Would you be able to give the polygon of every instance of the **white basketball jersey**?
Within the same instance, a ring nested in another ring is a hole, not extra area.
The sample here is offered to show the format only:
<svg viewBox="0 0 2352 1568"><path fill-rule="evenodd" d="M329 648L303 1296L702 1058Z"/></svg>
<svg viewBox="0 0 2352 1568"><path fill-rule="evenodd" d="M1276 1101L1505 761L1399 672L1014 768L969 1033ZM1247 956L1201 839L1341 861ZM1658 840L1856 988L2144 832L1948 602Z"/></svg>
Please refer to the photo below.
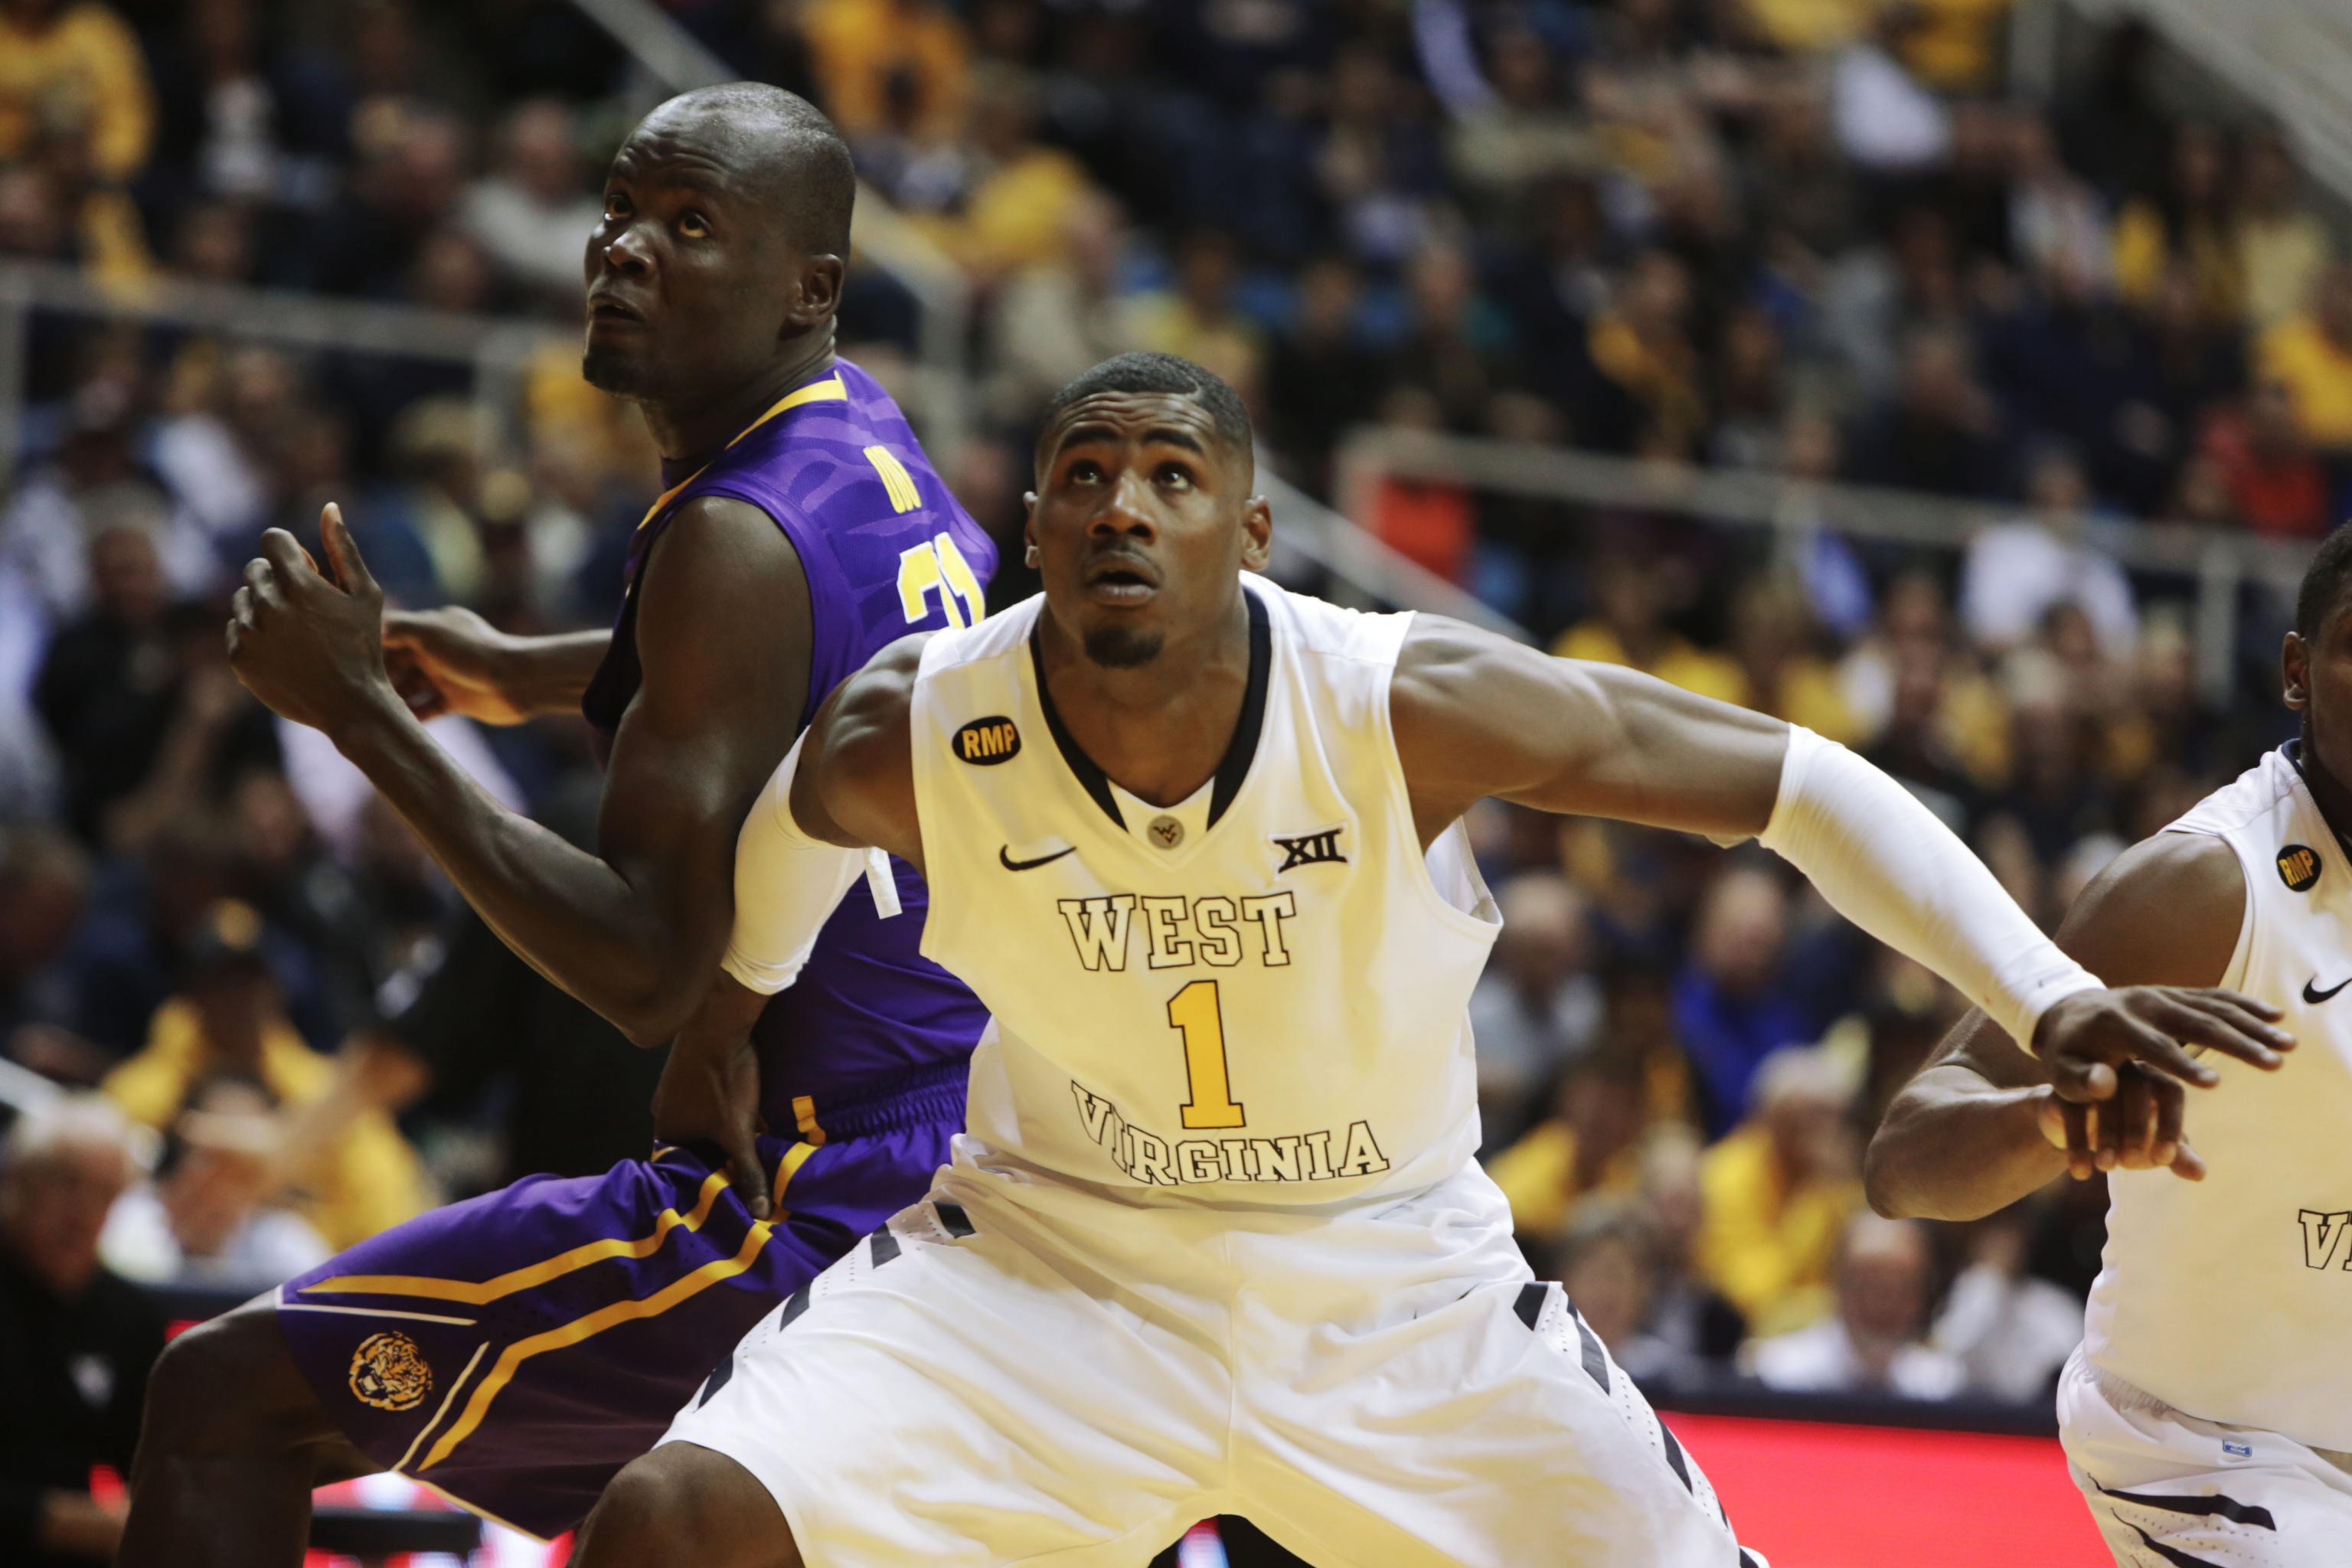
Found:
<svg viewBox="0 0 2352 1568"><path fill-rule="evenodd" d="M1106 777L1068 738L1043 689L1034 637L1043 599L926 645L912 701L913 771L930 900L923 952L969 982L994 1016L973 1060L968 1128L982 1163L1116 1192L1126 1202L1287 1206L1421 1191L1469 1163L1479 1141L1467 1000L1500 925L1457 823L1423 856L1391 731L1389 684L1410 616L1362 616L1250 577L1252 675L1233 743L1213 776L1192 799L1163 809L1139 800Z"/></svg>
<svg viewBox="0 0 2352 1568"><path fill-rule="evenodd" d="M2243 922L2223 984L2281 1006L2298 1047L2274 1074L2208 1053L2222 1081L2212 1090L2189 1090L2185 1131L2210 1169L2201 1184L2160 1172L2113 1173L2106 1248L2086 1313L2085 1349L2094 1364L2195 1417L2275 1431L2317 1447L2352 1450L2352 865L2284 749L2192 808L2168 830L2218 836L2236 853L2248 889Z"/></svg>

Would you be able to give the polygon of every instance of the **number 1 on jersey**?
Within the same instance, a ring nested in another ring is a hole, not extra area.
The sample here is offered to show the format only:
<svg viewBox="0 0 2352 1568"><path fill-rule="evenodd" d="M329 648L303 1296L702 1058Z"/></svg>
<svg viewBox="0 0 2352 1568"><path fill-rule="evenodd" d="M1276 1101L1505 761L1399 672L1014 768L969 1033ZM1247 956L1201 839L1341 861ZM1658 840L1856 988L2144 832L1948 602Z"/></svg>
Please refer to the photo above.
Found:
<svg viewBox="0 0 2352 1568"><path fill-rule="evenodd" d="M1216 982L1205 979L1187 984L1167 1005L1170 1024L1182 1035L1190 1098L1181 1108L1182 1126L1188 1130L1240 1128L1244 1125L1244 1106L1232 1100Z"/></svg>
<svg viewBox="0 0 2352 1568"><path fill-rule="evenodd" d="M929 614L927 595L936 591L948 625L957 628L978 624L985 614L984 595L976 577L950 534L942 531L930 541L902 551L897 584L906 619L909 625L920 623Z"/></svg>

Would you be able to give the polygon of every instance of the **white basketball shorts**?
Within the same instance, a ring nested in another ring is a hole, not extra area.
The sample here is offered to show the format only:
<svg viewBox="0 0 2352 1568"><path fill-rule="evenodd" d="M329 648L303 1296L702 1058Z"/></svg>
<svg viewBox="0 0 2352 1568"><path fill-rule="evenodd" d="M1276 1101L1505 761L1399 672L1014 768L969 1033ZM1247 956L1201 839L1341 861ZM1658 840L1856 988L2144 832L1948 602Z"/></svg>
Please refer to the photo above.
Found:
<svg viewBox="0 0 2352 1568"><path fill-rule="evenodd" d="M1527 1568L1544 1563L1656 1568L1763 1568L1761 1555L1738 1546L1706 1479L1555 1286L1536 1283L1512 1242L1507 1205L1475 1166L1409 1202L1340 1214L1220 1213L1148 1206L980 1170L966 1139L925 1203L905 1211L748 1334L665 1436L729 1455L770 1489L811 1568L988 1568L1016 1563L1135 1568L1204 1516L1239 1513L1319 1568Z"/></svg>
<svg viewBox="0 0 2352 1568"><path fill-rule="evenodd" d="M2072 1473L2117 1563L2125 1568L2352 1568L2352 1456L2326 1453L2277 1434L2192 1417L2093 1367L2079 1347L2063 1372L2057 1394L2061 1436Z"/></svg>

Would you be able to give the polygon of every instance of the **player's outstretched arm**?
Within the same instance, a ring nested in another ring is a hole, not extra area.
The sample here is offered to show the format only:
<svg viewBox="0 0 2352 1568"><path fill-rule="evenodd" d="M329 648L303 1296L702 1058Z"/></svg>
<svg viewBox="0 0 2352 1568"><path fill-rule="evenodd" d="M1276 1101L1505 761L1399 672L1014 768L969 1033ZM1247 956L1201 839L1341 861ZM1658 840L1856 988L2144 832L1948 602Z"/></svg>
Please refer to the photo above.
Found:
<svg viewBox="0 0 2352 1568"><path fill-rule="evenodd" d="M1397 744L1424 841L1481 796L1492 795L1552 812L1607 816L1734 840L1751 836L1798 868L1840 914L1947 979L2049 1066L2055 1091L2070 1100L2105 1100L2116 1091L2118 1066L2137 1060L2204 1088L2217 1076L2182 1047L2193 1042L2268 1068L2287 1038L2270 1023L2276 1010L2235 995L2140 986L2110 991L2041 932L1964 846L1902 786L1843 747L1769 718L1682 691L1635 671L1558 659L1444 618L1419 617L1401 653L1391 700Z"/></svg>
<svg viewBox="0 0 2352 1568"><path fill-rule="evenodd" d="M2044 1065L2014 1050L1981 1010L1971 1010L1892 1102L1868 1149L1864 1173L1872 1207L1891 1217L1975 1219L2014 1203L2064 1172L2084 1180L2095 1170L2170 1169L2184 1179L2200 1180L2206 1169L2184 1134L2185 1091L2179 1079L2126 1068L2115 1099L2086 1105L2057 1100ZM2058 945L2113 984L2204 989L2222 980L2239 937L2246 898L2242 874L2229 847L2210 836L2166 833L2126 850L2084 891L2056 933Z"/></svg>
<svg viewBox="0 0 2352 1568"><path fill-rule="evenodd" d="M709 496L684 505L655 548L644 577L635 634L644 679L614 737L593 854L491 801L425 733L393 687L383 656L382 597L335 508L320 522L332 582L318 574L289 533L268 531L262 560L248 563L229 634L232 668L279 714L324 731L378 788L488 923L525 961L643 1044L665 1042L692 1011L727 940L736 831L805 707L811 642L806 581L791 543L757 508Z"/></svg>

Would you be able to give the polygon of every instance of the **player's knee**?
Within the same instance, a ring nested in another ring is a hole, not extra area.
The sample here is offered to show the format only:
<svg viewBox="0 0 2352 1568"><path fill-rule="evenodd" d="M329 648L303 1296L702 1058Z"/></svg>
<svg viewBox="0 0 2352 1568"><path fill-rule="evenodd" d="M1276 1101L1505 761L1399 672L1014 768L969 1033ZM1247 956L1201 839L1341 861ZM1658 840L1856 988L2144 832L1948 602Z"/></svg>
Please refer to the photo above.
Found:
<svg viewBox="0 0 2352 1568"><path fill-rule="evenodd" d="M608 1485L583 1529L577 1562L579 1568L801 1568L802 1561L778 1508L765 1488L731 1458L688 1444L667 1444L629 1464Z"/></svg>
<svg viewBox="0 0 2352 1568"><path fill-rule="evenodd" d="M150 1373L142 1437L142 1457L152 1451L175 1454L244 1452L292 1442L299 1435L301 1413L311 1402L277 1326L266 1312L240 1310L193 1327L168 1343Z"/></svg>

